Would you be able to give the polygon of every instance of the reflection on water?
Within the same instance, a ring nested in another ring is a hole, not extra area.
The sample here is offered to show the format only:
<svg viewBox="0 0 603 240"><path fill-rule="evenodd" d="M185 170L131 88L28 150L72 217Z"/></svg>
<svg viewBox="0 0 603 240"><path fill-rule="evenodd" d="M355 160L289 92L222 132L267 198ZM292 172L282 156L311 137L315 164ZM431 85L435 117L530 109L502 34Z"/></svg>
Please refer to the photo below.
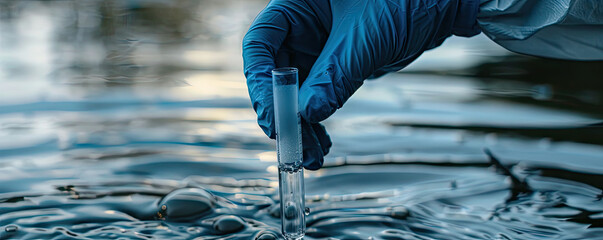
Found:
<svg viewBox="0 0 603 240"><path fill-rule="evenodd" d="M274 142L268 139L256 125L241 70L240 41L249 23L266 2L258 0L200 1L135 0L121 1L0 1L0 228L0 239L90 238L95 239L281 239L278 182ZM509 54L481 36L473 39L450 38L444 47L428 53L403 73L392 74L368 83L326 123L335 144L321 171L306 171L307 239L587 239L603 237L603 147L601 62L580 63L537 59Z"/></svg>

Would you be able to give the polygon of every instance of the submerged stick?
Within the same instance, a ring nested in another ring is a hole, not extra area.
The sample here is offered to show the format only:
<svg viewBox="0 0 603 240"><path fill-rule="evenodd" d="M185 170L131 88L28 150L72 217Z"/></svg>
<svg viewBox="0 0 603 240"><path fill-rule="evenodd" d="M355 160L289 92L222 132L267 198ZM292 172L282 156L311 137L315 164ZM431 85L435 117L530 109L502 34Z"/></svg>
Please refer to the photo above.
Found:
<svg viewBox="0 0 603 240"><path fill-rule="evenodd" d="M493 153L487 148L483 150L489 158L491 163L493 164L496 169L504 175L508 176L511 180L511 187L512 197L509 199L511 200L515 199L519 194L524 193L531 193L532 189L529 186L525 180L521 180L516 176L511 171L508 167L504 166L497 157L495 157Z"/></svg>

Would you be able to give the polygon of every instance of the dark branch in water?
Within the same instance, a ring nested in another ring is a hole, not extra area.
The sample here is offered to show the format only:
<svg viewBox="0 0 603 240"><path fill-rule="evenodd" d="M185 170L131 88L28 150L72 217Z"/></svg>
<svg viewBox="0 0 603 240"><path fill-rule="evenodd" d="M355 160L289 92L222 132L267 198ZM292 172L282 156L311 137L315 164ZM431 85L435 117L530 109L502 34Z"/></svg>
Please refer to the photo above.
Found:
<svg viewBox="0 0 603 240"><path fill-rule="evenodd" d="M531 193L532 189L529 186L526 181L520 179L511 172L509 168L503 165L493 154L487 147L484 151L489 158L492 164L497 170L499 172L504 175L508 176L511 180L511 188L512 196L509 201L516 199L518 195L522 194Z"/></svg>

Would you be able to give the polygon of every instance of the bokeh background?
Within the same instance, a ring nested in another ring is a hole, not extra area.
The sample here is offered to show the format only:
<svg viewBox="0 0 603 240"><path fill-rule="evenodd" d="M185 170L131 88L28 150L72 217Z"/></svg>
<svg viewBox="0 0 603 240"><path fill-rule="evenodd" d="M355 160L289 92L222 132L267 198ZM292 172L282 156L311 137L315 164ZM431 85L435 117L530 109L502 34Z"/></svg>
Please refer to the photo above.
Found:
<svg viewBox="0 0 603 240"><path fill-rule="evenodd" d="M241 41L255 15L268 3L264 0L158 0L22 1L0 0L0 225L6 230L0 233L0 239L39 238L155 238L162 239L279 238L277 175L274 141L267 138L257 126L242 72ZM496 45L482 34L472 38L450 38L441 47L428 52L404 70L368 82L333 117L324 122L335 143L322 170L306 173L308 239L332 237L343 239L545 239L597 238L603 235L603 192L603 62L578 62L538 58L514 54ZM496 165L483 151L488 147L502 164ZM517 180L529 184L530 191L519 191ZM179 222L190 214L195 219ZM161 213L163 204L171 211Z"/></svg>

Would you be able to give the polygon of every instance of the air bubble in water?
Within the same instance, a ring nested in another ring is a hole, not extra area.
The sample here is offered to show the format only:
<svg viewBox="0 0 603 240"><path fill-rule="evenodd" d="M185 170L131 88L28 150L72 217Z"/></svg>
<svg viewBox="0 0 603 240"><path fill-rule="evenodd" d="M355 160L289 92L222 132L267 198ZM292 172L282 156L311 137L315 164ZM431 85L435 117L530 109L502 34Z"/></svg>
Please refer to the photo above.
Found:
<svg viewBox="0 0 603 240"><path fill-rule="evenodd" d="M395 206L388 209L391 217L399 219L405 219L409 214L408 210L406 207L402 206Z"/></svg>
<svg viewBox="0 0 603 240"><path fill-rule="evenodd" d="M286 206L285 207L285 218L288 219L296 219L298 214L297 208L293 202L287 202Z"/></svg>
<svg viewBox="0 0 603 240"><path fill-rule="evenodd" d="M158 208L157 217L168 220L184 221L197 218L200 216L208 214L213 211L215 204L213 196L205 190L200 188L182 188L174 191L165 196L160 202Z"/></svg>
<svg viewBox="0 0 603 240"><path fill-rule="evenodd" d="M237 232L241 230L246 227L246 224L240 217L231 215L220 216L214 223L213 226L215 230L221 233L232 233Z"/></svg>
<svg viewBox="0 0 603 240"><path fill-rule="evenodd" d="M18 230L18 227L14 225L8 225L10 226L6 226L5 229L6 232L14 232Z"/></svg>

